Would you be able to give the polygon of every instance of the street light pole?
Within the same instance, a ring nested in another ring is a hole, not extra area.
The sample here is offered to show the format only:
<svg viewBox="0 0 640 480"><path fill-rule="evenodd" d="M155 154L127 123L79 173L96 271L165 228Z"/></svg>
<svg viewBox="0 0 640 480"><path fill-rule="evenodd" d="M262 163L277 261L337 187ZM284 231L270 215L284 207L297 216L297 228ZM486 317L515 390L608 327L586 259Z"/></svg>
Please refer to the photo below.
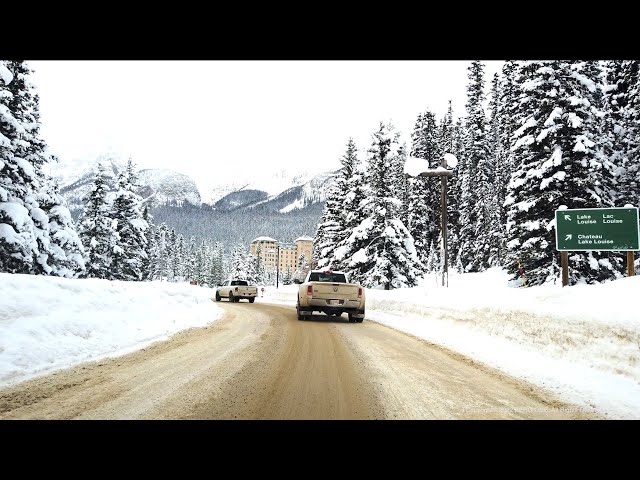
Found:
<svg viewBox="0 0 640 480"><path fill-rule="evenodd" d="M277 247L277 254L276 273L276 289L280 288L279 287L279 252L280 248L278 244Z"/></svg>
<svg viewBox="0 0 640 480"><path fill-rule="evenodd" d="M419 176L424 177L441 177L441 224L442 246L442 286L445 286L445 273L447 277L447 287L448 285L447 241L447 200L446 196L447 184L447 177L453 176L453 171L446 168L455 168L458 162L456 157L449 153L445 153L440 162L440 167L433 169L428 167L428 163L423 159L413 157L409 157L405 163L404 173L413 177Z"/></svg>
<svg viewBox="0 0 640 480"><path fill-rule="evenodd" d="M442 243L443 274L442 279L442 286L445 286L445 273L447 277L447 287L448 285L448 275L447 252L447 198L446 194L447 190L447 176L441 174L441 221ZM441 160L441 167L446 168L447 166L445 157L443 156Z"/></svg>

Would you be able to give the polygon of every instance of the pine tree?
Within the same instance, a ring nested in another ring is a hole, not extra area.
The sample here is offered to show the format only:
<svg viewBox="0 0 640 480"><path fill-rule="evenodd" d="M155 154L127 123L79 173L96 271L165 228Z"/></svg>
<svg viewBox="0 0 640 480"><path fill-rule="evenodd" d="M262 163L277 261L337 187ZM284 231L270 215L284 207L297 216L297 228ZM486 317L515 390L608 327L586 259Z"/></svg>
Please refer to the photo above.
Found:
<svg viewBox="0 0 640 480"><path fill-rule="evenodd" d="M118 235L114 227L110 203L108 197L108 187L109 175L104 164L99 161L91 191L88 195L79 225L80 236L87 258L87 267L84 275L90 278L113 279L112 267L114 251L118 244Z"/></svg>
<svg viewBox="0 0 640 480"><path fill-rule="evenodd" d="M214 247L213 251L212 272L212 278L211 285L217 285L221 284L224 280L225 276L223 267L224 247L220 242L217 242Z"/></svg>
<svg viewBox="0 0 640 480"><path fill-rule="evenodd" d="M165 254L164 258L165 264L165 269L162 274L164 276L170 281L173 280L174 264L173 266L174 260L175 236L175 230L169 228L165 222L160 225L161 231L167 232L165 234Z"/></svg>
<svg viewBox="0 0 640 480"><path fill-rule="evenodd" d="M490 236L489 227L489 212L492 186L491 177L493 168L491 163L487 141L487 122L483 105L485 97L484 90L484 65L478 61L473 61L468 69L467 101L466 106L467 115L465 133L465 156L464 169L461 176L462 183L460 224L461 257L467 272L475 272L485 270L489 265Z"/></svg>
<svg viewBox="0 0 640 480"><path fill-rule="evenodd" d="M554 213L562 204L570 208L594 208L610 206L611 178L602 153L603 146L600 137L600 75L598 65L592 62L549 61L545 62L526 62L519 68L518 81L522 88L515 117L521 126L514 134L516 141L513 147L515 162L507 196L508 216L507 228L509 253L507 266L514 279L519 275L517 264L519 258L525 270L528 284L538 285L548 281L555 281L559 273L556 259ZM591 283L620 275L605 252L573 252L570 256L570 280L574 283L581 280Z"/></svg>
<svg viewBox="0 0 640 480"><path fill-rule="evenodd" d="M294 273L293 278L302 282L306 277L309 270L309 263L304 253L301 253L298 258L296 271Z"/></svg>
<svg viewBox="0 0 640 480"><path fill-rule="evenodd" d="M195 267L196 257L196 250L197 250L195 237L191 235L189 242L185 245L183 257L183 276L186 281L190 281L194 280L197 274Z"/></svg>
<svg viewBox="0 0 640 480"><path fill-rule="evenodd" d="M615 60L607 62L607 75L606 80L607 86L604 99L607 123L605 127L605 133L607 140L605 152L614 167L617 194L614 199L616 206L622 206L629 204L640 207L640 91L640 85L639 64L637 60Z"/></svg>
<svg viewBox="0 0 640 480"><path fill-rule="evenodd" d="M69 211L63 199L59 194L57 185L51 182L36 197L39 206L48 218L48 241L47 249L49 253L46 262L49 268L48 273L58 276L72 278L81 276L86 271L85 256L85 250Z"/></svg>
<svg viewBox="0 0 640 480"><path fill-rule="evenodd" d="M199 246L196 250L195 261L195 278L199 284L205 283L205 267L206 249L206 245L203 239Z"/></svg>
<svg viewBox="0 0 640 480"><path fill-rule="evenodd" d="M639 64L637 60L614 60L606 63L606 88L603 101L606 114L603 126L603 134L606 140L604 149L605 155L611 164L615 189L615 194L612 199L615 206L622 207L629 204L640 208L640 94L639 90L640 86ZM619 264L625 261L621 255L616 255ZM640 267L640 258L635 260L636 268Z"/></svg>
<svg viewBox="0 0 640 480"><path fill-rule="evenodd" d="M425 263L430 253L429 247L437 237L439 233L441 220L440 209L440 182L438 178L414 177L409 182L411 190L408 217L408 229L414 239L416 251L421 262ZM437 168L440 164L441 150L435 116L432 112L427 111L423 114L419 115L412 136L412 157L426 159L430 168Z"/></svg>
<svg viewBox="0 0 640 480"><path fill-rule="evenodd" d="M185 242L184 238L182 234L178 234L175 238L174 254L173 259L172 265L173 269L173 280L177 282L185 281L186 276L185 267L185 263L186 249Z"/></svg>
<svg viewBox="0 0 640 480"><path fill-rule="evenodd" d="M118 187L113 204L112 213L118 238L118 244L114 251L113 266L113 275L116 280L139 281L143 279L143 263L146 259L147 239L145 235L149 227L147 223L142 217L141 206L141 197L134 192L137 182L134 165L130 157L128 161L126 170L120 174L118 181Z"/></svg>
<svg viewBox="0 0 640 480"><path fill-rule="evenodd" d="M49 153L45 142L40 136L39 98L28 78L31 70L23 61L0 61L0 272L47 274L71 277L79 275L84 269L84 253L69 213L52 180L42 169L46 163L57 161L56 157Z"/></svg>
<svg viewBox="0 0 640 480"><path fill-rule="evenodd" d="M147 247L146 252L148 257L143 263L143 280L150 280L150 281L158 279L162 280L162 275L160 271L160 266L163 258L162 245L162 241L160 229L158 225L152 225L147 235Z"/></svg>
<svg viewBox="0 0 640 480"><path fill-rule="evenodd" d="M230 278L242 280L246 280L250 277L249 264L245 250L245 247L243 243L237 243L232 252L231 251L230 264L230 269L229 274Z"/></svg>
<svg viewBox="0 0 640 480"><path fill-rule="evenodd" d="M380 127L373 135L373 143L368 152L370 198L365 207L367 217L352 232L345 245L345 262L352 273L350 277L360 281L366 287L398 288L416 285L421 268L410 233L399 219L398 201L393 192L394 178L389 178L388 172L397 171L397 162L405 163L398 140L399 134L395 132L393 126L380 123Z"/></svg>
<svg viewBox="0 0 640 480"><path fill-rule="evenodd" d="M453 176L448 179L447 207L448 213L448 254L450 259L457 259L454 263L456 272L462 273L464 269L460 270L459 268L462 264L460 255L461 243L461 227L460 222L462 199L463 174L465 171L465 160L464 139L466 136L464 132L464 123L460 117L453 126L452 139L453 145L451 153L458 159L458 164L453 170Z"/></svg>
<svg viewBox="0 0 640 480"><path fill-rule="evenodd" d="M502 238L499 244L498 255L500 265L505 265L507 252L506 237L507 210L505 206L508 185L514 168L513 163L512 143L513 133L520 127L516 123L516 111L519 88L515 77L518 67L516 61L506 61L502 68L499 90L499 99L497 103L497 117L491 124L497 124L498 141L496 159L496 191L498 199L497 208L500 220L500 229Z"/></svg>
<svg viewBox="0 0 640 480"><path fill-rule="evenodd" d="M399 220L408 228L409 222L409 216L411 199L410 178L404 172L404 167L407 157L408 150L405 142L403 143L398 150L399 160L395 164L395 169L392 173L391 171L393 184L392 188L398 201L398 208L397 215Z"/></svg>
<svg viewBox="0 0 640 480"><path fill-rule="evenodd" d="M145 233L147 240L144 251L146 255L143 259L141 264L142 274L142 279L147 280L152 280L158 277L162 278L160 263L164 261L163 250L163 245L156 245L159 242L164 245L164 238L161 238L162 235L152 222L153 218L149 211L149 207L146 204L143 209L142 218L147 224L147 229Z"/></svg>
<svg viewBox="0 0 640 480"><path fill-rule="evenodd" d="M502 265L506 240L505 222L503 222L503 205L504 201L503 190L506 192L505 166L500 164L503 155L500 135L501 125L499 113L500 107L500 84L498 72L493 77L491 88L491 96L489 104L490 118L489 123L488 144L490 159L489 165L492 170L490 174L490 188L486 193L485 200L489 206L486 210L488 228L484 233L489 236L487 261L489 266L498 266Z"/></svg>
<svg viewBox="0 0 640 480"><path fill-rule="evenodd" d="M262 259L262 248L259 243L256 249L255 261L256 283L259 285L265 284L267 282L265 269L263 260Z"/></svg>
<svg viewBox="0 0 640 480"><path fill-rule="evenodd" d="M314 240L314 250L313 254L318 268L327 267L335 268L337 264L334 251L337 245L346 238L347 232L346 223L346 217L349 211L355 207L349 204L347 193L359 163L356 146L352 138L348 139L345 155L340 159L342 166L338 171L327 195L321 222L318 226Z"/></svg>

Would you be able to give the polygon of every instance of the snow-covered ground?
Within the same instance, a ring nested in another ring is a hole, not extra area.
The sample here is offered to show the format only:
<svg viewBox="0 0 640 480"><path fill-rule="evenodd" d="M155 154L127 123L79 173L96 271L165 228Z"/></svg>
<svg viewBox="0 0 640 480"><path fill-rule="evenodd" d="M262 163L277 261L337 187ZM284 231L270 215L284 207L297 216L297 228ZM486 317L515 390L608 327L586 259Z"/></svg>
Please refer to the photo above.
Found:
<svg viewBox="0 0 640 480"><path fill-rule="evenodd" d="M640 277L626 278L599 285L580 285L563 288L559 285L525 288L510 288L507 274L497 268L478 274L450 275L448 287L442 287L434 275L424 279L419 287L391 291L367 290L367 321L375 321L446 347L538 385L569 401L614 418L640 418L640 312L636 295L640 292ZM78 280L39 276L0 274L0 386L89 360L119 355L138 349L186 328L202 326L217 319L222 311L211 299L213 290L184 284L115 282L94 279ZM278 288L268 287L259 302L295 305L296 284Z"/></svg>
<svg viewBox="0 0 640 480"><path fill-rule="evenodd" d="M164 282L125 282L94 279L77 279L0 273L0 387L38 375L86 361L124 354L139 349L187 328L203 326L217 319L223 311L211 299L213 290L186 284L176 284Z"/></svg>
<svg viewBox="0 0 640 480"><path fill-rule="evenodd" d="M424 279L419 287L391 291L367 290L367 321L375 321L446 347L538 385L569 401L604 414L611 418L640 418L640 312L636 295L640 292L640 277L625 278L599 285L579 285L563 288L559 285L524 288L510 288L507 273L497 268L486 272L460 275L450 274L448 287L441 287L441 279L434 276ZM261 301L294 305L297 289L295 285L267 289Z"/></svg>

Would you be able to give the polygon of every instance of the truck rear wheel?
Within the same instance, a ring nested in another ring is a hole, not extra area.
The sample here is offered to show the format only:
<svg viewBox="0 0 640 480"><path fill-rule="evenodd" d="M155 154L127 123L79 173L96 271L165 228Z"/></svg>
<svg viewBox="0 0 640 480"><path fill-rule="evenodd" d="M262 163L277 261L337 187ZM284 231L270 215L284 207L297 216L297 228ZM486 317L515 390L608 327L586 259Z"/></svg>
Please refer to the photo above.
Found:
<svg viewBox="0 0 640 480"><path fill-rule="evenodd" d="M249 300L249 303L254 303L255 299L255 297L251 297L247 300Z"/></svg>
<svg viewBox="0 0 640 480"><path fill-rule="evenodd" d="M235 302L235 300L233 294L230 292L229 291L228 297L228 301L231 302Z"/></svg>
<svg viewBox="0 0 640 480"><path fill-rule="evenodd" d="M216 291L215 295L215 299L217 302L221 301L221 298L218 291Z"/></svg>

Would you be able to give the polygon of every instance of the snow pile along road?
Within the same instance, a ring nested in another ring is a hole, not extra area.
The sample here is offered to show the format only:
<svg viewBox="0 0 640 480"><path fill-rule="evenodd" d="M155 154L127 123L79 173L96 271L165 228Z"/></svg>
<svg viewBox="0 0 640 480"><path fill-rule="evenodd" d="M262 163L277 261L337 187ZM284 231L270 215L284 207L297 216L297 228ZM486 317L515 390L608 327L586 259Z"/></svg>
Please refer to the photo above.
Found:
<svg viewBox="0 0 640 480"><path fill-rule="evenodd" d="M23 380L35 375L70 366L84 361L119 355L141 348L155 341L162 340L179 331L192 327L201 327L217 319L223 311L211 299L214 290L196 286L163 282L126 282L95 279L76 279L0 273L0 386Z"/></svg>
<svg viewBox="0 0 640 480"><path fill-rule="evenodd" d="M507 274L498 268L475 274L450 275L448 288L442 287L433 276L424 280L419 287L394 291L367 290L367 318L445 346L553 391L567 400L591 407L615 418L640 418L640 315L637 310L635 297L640 289L640 277L625 278L597 285L577 285L563 288L559 285L548 285L528 288L509 288Z"/></svg>

